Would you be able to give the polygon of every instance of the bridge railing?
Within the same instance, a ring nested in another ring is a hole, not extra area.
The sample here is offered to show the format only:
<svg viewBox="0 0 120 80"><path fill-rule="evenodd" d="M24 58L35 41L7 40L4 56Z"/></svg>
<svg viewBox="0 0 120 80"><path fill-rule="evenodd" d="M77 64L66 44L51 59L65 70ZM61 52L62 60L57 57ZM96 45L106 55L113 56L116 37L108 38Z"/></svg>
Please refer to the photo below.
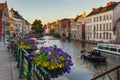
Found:
<svg viewBox="0 0 120 80"><path fill-rule="evenodd" d="M108 79L111 80L120 80L120 65L116 67L105 72L97 76L90 80L106 80L105 78L107 77L107 79L108 80Z"/></svg>
<svg viewBox="0 0 120 80"><path fill-rule="evenodd" d="M16 54L12 56L14 56L17 63L17 68L21 69L20 70L20 78L26 78L28 80L51 80L50 74L42 67L40 66L33 65L29 59L28 58L29 53L24 49L20 49L18 44L14 43L15 44L15 48L13 48L15 49L11 48L12 54Z"/></svg>

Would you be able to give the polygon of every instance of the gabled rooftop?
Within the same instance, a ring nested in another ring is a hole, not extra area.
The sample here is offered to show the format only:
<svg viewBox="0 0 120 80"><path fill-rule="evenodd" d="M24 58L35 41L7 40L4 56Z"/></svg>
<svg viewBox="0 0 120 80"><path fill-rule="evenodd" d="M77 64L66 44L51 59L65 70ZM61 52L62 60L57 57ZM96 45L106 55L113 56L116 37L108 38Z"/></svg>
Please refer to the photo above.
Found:
<svg viewBox="0 0 120 80"><path fill-rule="evenodd" d="M2 9L7 8L7 2L3 3L0 3L0 10L4 10Z"/></svg>
<svg viewBox="0 0 120 80"><path fill-rule="evenodd" d="M76 22L80 17L84 17L84 19L87 15L86 12L84 12L80 15L77 15L74 20Z"/></svg>
<svg viewBox="0 0 120 80"><path fill-rule="evenodd" d="M14 15L15 18L24 20L24 18L17 12L19 11L15 11L12 7L10 11L12 11Z"/></svg>
<svg viewBox="0 0 120 80"><path fill-rule="evenodd" d="M90 16L101 13L112 10L117 6L120 2L108 2L106 6L102 7L94 8L92 10L88 15L87 17Z"/></svg>

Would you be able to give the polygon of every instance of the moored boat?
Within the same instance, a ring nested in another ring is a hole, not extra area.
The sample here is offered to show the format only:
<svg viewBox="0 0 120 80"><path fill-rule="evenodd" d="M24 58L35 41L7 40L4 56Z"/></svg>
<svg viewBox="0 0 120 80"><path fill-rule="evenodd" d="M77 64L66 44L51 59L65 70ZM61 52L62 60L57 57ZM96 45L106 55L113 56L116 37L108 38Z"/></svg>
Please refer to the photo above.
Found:
<svg viewBox="0 0 120 80"><path fill-rule="evenodd" d="M106 57L101 55L101 53L99 52L88 52L84 50L83 50L81 51L80 52L82 57L90 61L97 62L102 62L106 63Z"/></svg>
<svg viewBox="0 0 120 80"><path fill-rule="evenodd" d="M114 44L110 44L102 43L98 43L100 44L96 44L98 45L92 49L97 50L98 50L102 52L105 52L113 54L120 55L120 45Z"/></svg>

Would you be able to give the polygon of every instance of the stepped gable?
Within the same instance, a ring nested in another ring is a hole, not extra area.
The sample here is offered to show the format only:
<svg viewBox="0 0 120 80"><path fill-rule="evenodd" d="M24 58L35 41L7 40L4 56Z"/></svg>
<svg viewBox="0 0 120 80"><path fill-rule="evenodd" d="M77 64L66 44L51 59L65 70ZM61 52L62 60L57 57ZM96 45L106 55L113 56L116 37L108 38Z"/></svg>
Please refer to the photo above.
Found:
<svg viewBox="0 0 120 80"><path fill-rule="evenodd" d="M87 17L90 16L101 13L111 10L113 10L120 2L108 2L106 6L102 7L94 8L92 10L88 15Z"/></svg>

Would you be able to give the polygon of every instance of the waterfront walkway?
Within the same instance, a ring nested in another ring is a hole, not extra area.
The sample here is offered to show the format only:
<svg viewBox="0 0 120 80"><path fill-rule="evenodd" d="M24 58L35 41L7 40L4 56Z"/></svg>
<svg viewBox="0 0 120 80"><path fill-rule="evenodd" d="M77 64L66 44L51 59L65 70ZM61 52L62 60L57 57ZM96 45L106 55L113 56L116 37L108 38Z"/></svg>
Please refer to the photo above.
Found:
<svg viewBox="0 0 120 80"><path fill-rule="evenodd" d="M9 51L8 53L6 46L7 48L7 42L6 45L2 44L4 43L0 41L0 80L25 80L25 78L21 79L19 77L19 73L20 73L18 68L16 68L17 64L15 61L15 60L10 53ZM53 80L70 80L68 79L64 76L65 77L62 76L56 79Z"/></svg>
<svg viewBox="0 0 120 80"><path fill-rule="evenodd" d="M12 56L11 56L10 52L7 51L6 45L4 46L3 42L0 41L0 80L23 80L19 78L19 69L16 68L16 63Z"/></svg>

